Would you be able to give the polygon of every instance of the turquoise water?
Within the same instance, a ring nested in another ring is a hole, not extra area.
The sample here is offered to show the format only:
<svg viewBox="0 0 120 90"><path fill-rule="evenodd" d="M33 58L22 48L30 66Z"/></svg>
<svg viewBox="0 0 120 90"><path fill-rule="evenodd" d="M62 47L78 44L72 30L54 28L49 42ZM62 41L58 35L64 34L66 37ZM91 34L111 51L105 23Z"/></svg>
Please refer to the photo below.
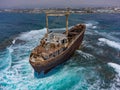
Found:
<svg viewBox="0 0 120 90"><path fill-rule="evenodd" d="M40 76L35 75L34 71L30 64L29 63L29 55L32 49L39 44L40 39L43 37L46 32L45 23L45 15L43 14L29 14L7 13L0 13L0 49L1 47L0 54L0 90L119 90L120 88L120 32L120 15L118 14L84 14L80 15L78 14L74 14L70 15L69 20L69 27L81 22L85 24L86 24L87 28L83 42L81 48L75 52L75 53L71 58L71 59L61 65L60 65L52 70L42 78L37 78ZM54 18L50 17L49 20L49 24L50 22L49 28L54 31L58 30L63 31L65 30L65 17L61 18Z"/></svg>

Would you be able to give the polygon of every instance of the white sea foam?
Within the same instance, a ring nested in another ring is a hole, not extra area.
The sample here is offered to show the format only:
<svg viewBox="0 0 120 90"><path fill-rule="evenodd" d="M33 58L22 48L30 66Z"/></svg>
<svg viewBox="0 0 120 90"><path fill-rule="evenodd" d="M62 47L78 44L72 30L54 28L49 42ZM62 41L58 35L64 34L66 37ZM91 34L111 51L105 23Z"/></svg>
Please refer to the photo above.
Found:
<svg viewBox="0 0 120 90"><path fill-rule="evenodd" d="M87 21L85 24L87 28L89 28L96 29L97 27L98 22L94 21Z"/></svg>
<svg viewBox="0 0 120 90"><path fill-rule="evenodd" d="M91 27L94 29L95 29L98 27L96 26Z"/></svg>
<svg viewBox="0 0 120 90"><path fill-rule="evenodd" d="M91 23L86 23L86 27L92 27L94 25Z"/></svg>
<svg viewBox="0 0 120 90"><path fill-rule="evenodd" d="M13 51L12 46L11 46L7 48L9 53L12 53Z"/></svg>
<svg viewBox="0 0 120 90"><path fill-rule="evenodd" d="M7 48L7 52L4 57L6 57L6 58L4 58L4 65L2 67L6 67L5 69L3 69L3 72L7 71L8 69L10 69L12 63L12 52L13 52L12 46L11 46ZM5 65L5 66L4 65Z"/></svg>
<svg viewBox="0 0 120 90"><path fill-rule="evenodd" d="M120 65L115 63L108 63L109 66L113 67L120 77Z"/></svg>
<svg viewBox="0 0 120 90"><path fill-rule="evenodd" d="M103 38L102 38L97 39L101 42L102 42L108 45L109 46L120 50L120 43L113 41Z"/></svg>
<svg viewBox="0 0 120 90"><path fill-rule="evenodd" d="M34 40L40 37L42 36L40 35L44 35L46 32L46 28L45 28L38 30L34 30L27 32L22 33L19 37L16 38L18 39L28 41L32 39L34 39Z"/></svg>
<svg viewBox="0 0 120 90"><path fill-rule="evenodd" d="M93 59L96 58L92 55L88 53L83 52L79 50L76 50L76 52L80 54L80 55L86 59Z"/></svg>
<svg viewBox="0 0 120 90"><path fill-rule="evenodd" d="M46 28L42 28L44 29L36 30L32 30L28 32L25 32L19 35L20 36L15 39L25 40L24 41L36 40L37 38L37 40L43 37L43 36L46 32ZM65 28L55 28L57 29L52 28L54 29L49 29L49 31L53 30L54 31L60 30L61 31L65 31ZM70 26L69 28L71 28ZM13 42L14 42L14 41L13 40Z"/></svg>
<svg viewBox="0 0 120 90"><path fill-rule="evenodd" d="M12 44L15 44L16 40L15 38L12 42Z"/></svg>
<svg viewBox="0 0 120 90"><path fill-rule="evenodd" d="M120 39L116 37L112 36L112 34L111 33L101 32L96 31L97 34L110 39L117 42L120 42ZM118 34L119 34L119 33L118 32Z"/></svg>
<svg viewBox="0 0 120 90"><path fill-rule="evenodd" d="M7 54L8 58L7 56L8 65L7 69L5 70L7 70L11 67L12 61L12 54L13 50L10 46L8 49L8 56Z"/></svg>

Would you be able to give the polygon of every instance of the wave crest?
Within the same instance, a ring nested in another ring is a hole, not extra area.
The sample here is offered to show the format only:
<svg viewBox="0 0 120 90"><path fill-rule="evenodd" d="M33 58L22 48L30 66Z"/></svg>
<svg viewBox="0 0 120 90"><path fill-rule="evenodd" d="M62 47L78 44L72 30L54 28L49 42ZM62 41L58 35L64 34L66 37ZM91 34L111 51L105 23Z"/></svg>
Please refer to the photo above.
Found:
<svg viewBox="0 0 120 90"><path fill-rule="evenodd" d="M120 77L120 65L115 63L109 63L107 64L115 69L115 70L119 75Z"/></svg>
<svg viewBox="0 0 120 90"><path fill-rule="evenodd" d="M103 38L102 38L97 39L101 42L102 42L108 45L109 46L120 50L120 43L113 41Z"/></svg>

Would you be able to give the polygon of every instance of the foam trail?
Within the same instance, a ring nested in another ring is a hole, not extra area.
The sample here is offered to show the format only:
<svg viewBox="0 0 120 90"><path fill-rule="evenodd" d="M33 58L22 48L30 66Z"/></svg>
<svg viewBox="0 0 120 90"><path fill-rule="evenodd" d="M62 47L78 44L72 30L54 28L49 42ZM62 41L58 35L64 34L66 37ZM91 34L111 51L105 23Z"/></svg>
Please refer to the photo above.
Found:
<svg viewBox="0 0 120 90"><path fill-rule="evenodd" d="M109 40L104 38L99 38L98 40L101 42L103 42L109 46L120 50L120 43L118 43L114 41Z"/></svg>
<svg viewBox="0 0 120 90"><path fill-rule="evenodd" d="M6 68L0 71L4 71L4 72L10 68L12 63L12 54L13 50L12 46L15 44L16 40L15 38L12 42L12 44L8 47L6 48L7 52L6 53L4 57L3 55L4 59L4 64L0 67L2 67ZM5 59L5 57L6 57L6 58Z"/></svg>
<svg viewBox="0 0 120 90"><path fill-rule="evenodd" d="M109 66L113 67L120 77L120 65L119 65L115 63L108 63Z"/></svg>
<svg viewBox="0 0 120 90"><path fill-rule="evenodd" d="M7 48L7 52L8 51L6 55L7 59L6 57L6 60L5 60L8 65L7 66L6 64L7 68L3 70L5 71L7 70L11 67L12 61L12 55L11 55L13 51L12 47L11 46Z"/></svg>

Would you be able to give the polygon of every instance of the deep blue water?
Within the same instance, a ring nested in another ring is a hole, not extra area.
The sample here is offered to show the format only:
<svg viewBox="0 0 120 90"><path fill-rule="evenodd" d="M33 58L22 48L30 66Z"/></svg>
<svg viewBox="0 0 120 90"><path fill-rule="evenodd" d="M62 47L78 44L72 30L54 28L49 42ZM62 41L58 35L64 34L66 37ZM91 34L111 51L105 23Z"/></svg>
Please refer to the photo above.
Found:
<svg viewBox="0 0 120 90"><path fill-rule="evenodd" d="M7 13L0 13L0 90L102 90L119 90L120 88L120 32L120 14L71 14L69 17L69 27L76 25L74 24L82 23L86 24L87 28L83 42L81 48L75 52L75 53L71 58L70 60L50 71L44 78L38 78L35 74L33 68L30 66L29 61L29 55L32 49L39 44L40 39L43 37L46 31L45 24L45 15L43 14L33 14ZM49 17L49 28L54 31L59 30L65 30L65 17Z"/></svg>

